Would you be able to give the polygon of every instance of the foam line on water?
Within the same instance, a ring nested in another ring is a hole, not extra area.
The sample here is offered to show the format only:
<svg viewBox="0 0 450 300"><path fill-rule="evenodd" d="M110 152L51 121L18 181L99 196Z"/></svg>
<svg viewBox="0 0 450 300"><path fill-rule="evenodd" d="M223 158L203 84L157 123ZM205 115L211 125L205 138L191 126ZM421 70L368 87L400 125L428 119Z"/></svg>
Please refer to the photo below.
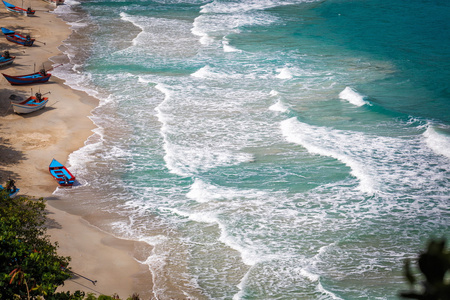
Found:
<svg viewBox="0 0 450 300"><path fill-rule="evenodd" d="M310 153L315 154L332 157L340 161L351 168L351 174L360 180L359 188L360 190L369 194L373 194L376 190L376 180L366 173L367 166L356 160L350 156L330 147L323 146L318 143L317 137L328 138L330 140L339 137L340 140L346 139L345 135L337 131L332 131L326 128L315 127L299 121L294 117L281 122L281 126L282 132L287 141L301 145L307 149ZM346 143L350 143L349 139Z"/></svg>
<svg viewBox="0 0 450 300"><path fill-rule="evenodd" d="M355 131L341 130L325 127L311 125L298 121L295 117L281 122L282 134L288 142L294 143L302 146L310 153L334 158L349 167L353 176L359 181L358 188L361 192L368 194L382 193L386 196L391 195L402 197L407 194L421 202L424 196L434 195L444 193L448 175L450 171L450 162L447 157L439 155L427 145L422 134L402 134L397 137L374 135ZM431 129L427 134L431 136L428 142L435 141ZM444 139L438 139L441 143ZM417 132L422 129L416 128ZM438 150L438 146L433 146ZM405 129L401 131L406 133Z"/></svg>
<svg viewBox="0 0 450 300"><path fill-rule="evenodd" d="M236 238L228 234L225 224L221 221L216 212L209 211L193 212L188 212L177 209L169 209L169 210L177 214L188 218L193 221L201 223L214 224L218 226L220 232L220 236L218 240L225 245L238 252L241 256L243 263L249 266L253 266L259 262L269 259L268 257L264 257L259 254L256 249L252 249L248 247L243 246Z"/></svg>
<svg viewBox="0 0 450 300"><path fill-rule="evenodd" d="M275 0L254 0L252 1L226 2L212 1L202 6L200 12L205 14L210 13L216 13L220 14L233 13L247 12L256 11L263 11L267 9L276 7L280 6L293 5L306 2L314 2L316 1L294 0L285 1Z"/></svg>
<svg viewBox="0 0 450 300"><path fill-rule="evenodd" d="M204 203L217 200L228 200L247 197L260 197L265 195L264 191L246 190L238 190L231 188L222 187L208 183L201 179L196 178L189 191L186 196L191 199L195 200L200 203Z"/></svg>
<svg viewBox="0 0 450 300"><path fill-rule="evenodd" d="M138 45L138 41L140 36L144 34L146 28L138 21L138 19L124 12L121 12L120 15L121 19L128 22L132 23L135 26L141 30L141 31L132 41L132 45L134 46Z"/></svg>
<svg viewBox="0 0 450 300"><path fill-rule="evenodd" d="M436 153L440 155L447 156L445 157L450 158L450 137L449 135L445 135L441 133L438 133L433 126L429 125L427 129L423 134L425 138L426 144Z"/></svg>

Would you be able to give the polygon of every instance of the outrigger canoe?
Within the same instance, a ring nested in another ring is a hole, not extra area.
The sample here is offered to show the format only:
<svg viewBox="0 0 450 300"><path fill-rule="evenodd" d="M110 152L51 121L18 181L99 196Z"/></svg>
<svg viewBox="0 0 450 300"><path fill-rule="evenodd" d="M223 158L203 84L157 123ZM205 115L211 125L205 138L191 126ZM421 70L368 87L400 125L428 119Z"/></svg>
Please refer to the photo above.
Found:
<svg viewBox="0 0 450 300"><path fill-rule="evenodd" d="M2 74L7 80L11 85L22 85L39 83L43 83L47 82L50 78L51 74L46 72L43 68L40 72L25 75L13 76L8 75L3 73Z"/></svg>
<svg viewBox="0 0 450 300"><path fill-rule="evenodd" d="M3 55L1 56L0 57L0 67L8 65L13 63L13 62L16 57L14 56L10 56L9 51L5 51Z"/></svg>
<svg viewBox="0 0 450 300"><path fill-rule="evenodd" d="M35 14L35 10L30 9L32 8L25 9L14 5L3 0L2 0L7 10L13 12L22 14L26 14L28 16L32 16Z"/></svg>
<svg viewBox="0 0 450 300"><path fill-rule="evenodd" d="M7 29L8 28L1 27L1 29L7 40L11 41L12 42L26 46L32 46L35 40L36 39L33 39L28 35L25 36L21 34L15 32L15 31Z"/></svg>
<svg viewBox="0 0 450 300"><path fill-rule="evenodd" d="M57 161L57 160L53 159L49 166L49 171L52 176L53 176L60 186L72 186L75 182L75 178L66 167Z"/></svg>
<svg viewBox="0 0 450 300"><path fill-rule="evenodd" d="M15 102L11 101L11 104L15 113L22 114L27 114L41 109L45 107L48 101L48 100L47 96L42 98L40 93L36 93L36 96L32 96L25 100L21 102Z"/></svg>

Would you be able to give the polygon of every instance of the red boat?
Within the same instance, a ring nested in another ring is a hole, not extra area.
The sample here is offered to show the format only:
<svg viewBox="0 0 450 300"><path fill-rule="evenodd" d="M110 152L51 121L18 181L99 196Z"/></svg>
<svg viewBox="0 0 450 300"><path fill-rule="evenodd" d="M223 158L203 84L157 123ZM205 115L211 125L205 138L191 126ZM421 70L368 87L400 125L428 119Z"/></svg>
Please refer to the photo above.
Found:
<svg viewBox="0 0 450 300"><path fill-rule="evenodd" d="M51 74L46 72L43 68L40 72L24 75L16 76L12 76L2 73L2 74L7 80L11 85L23 85L28 84L43 83L47 82L50 78Z"/></svg>
<svg viewBox="0 0 450 300"><path fill-rule="evenodd" d="M28 35L25 36L21 34L15 32L15 31L7 29L8 28L1 27L1 29L7 40L8 40L12 42L26 46L32 46L35 40L36 39L33 39Z"/></svg>

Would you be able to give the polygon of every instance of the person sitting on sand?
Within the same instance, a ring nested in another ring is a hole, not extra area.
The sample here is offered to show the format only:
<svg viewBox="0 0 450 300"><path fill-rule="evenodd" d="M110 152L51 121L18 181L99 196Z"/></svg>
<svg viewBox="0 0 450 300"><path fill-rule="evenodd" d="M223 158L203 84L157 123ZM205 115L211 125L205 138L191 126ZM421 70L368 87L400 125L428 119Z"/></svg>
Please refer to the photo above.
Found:
<svg viewBox="0 0 450 300"><path fill-rule="evenodd" d="M16 190L17 189L15 185L15 181L11 179L9 179L6 186L6 190L10 193L14 193Z"/></svg>

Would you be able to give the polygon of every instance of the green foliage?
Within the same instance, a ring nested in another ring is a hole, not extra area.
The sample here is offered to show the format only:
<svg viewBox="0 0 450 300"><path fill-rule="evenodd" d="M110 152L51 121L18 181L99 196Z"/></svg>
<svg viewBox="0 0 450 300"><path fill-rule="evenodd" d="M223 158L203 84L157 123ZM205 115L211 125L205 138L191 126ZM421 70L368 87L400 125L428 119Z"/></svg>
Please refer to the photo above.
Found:
<svg viewBox="0 0 450 300"><path fill-rule="evenodd" d="M43 199L31 200L24 197L10 198L4 190L0 195L0 299L12 299L16 298L35 299L40 296L50 299L57 287L70 277L69 269L66 269L70 258L58 256L56 252L57 244L52 244L46 234L45 221L45 203Z"/></svg>
<svg viewBox="0 0 450 300"><path fill-rule="evenodd" d="M450 281L448 277L450 269L450 251L445 248L446 244L446 240L435 241L437 240L432 240L429 244L427 250L419 255L418 262L418 266L425 280L424 280L419 284L417 284L418 281L411 268L409 259L405 263L405 277L410 285L410 290L400 294L401 298L427 300L450 300Z"/></svg>

